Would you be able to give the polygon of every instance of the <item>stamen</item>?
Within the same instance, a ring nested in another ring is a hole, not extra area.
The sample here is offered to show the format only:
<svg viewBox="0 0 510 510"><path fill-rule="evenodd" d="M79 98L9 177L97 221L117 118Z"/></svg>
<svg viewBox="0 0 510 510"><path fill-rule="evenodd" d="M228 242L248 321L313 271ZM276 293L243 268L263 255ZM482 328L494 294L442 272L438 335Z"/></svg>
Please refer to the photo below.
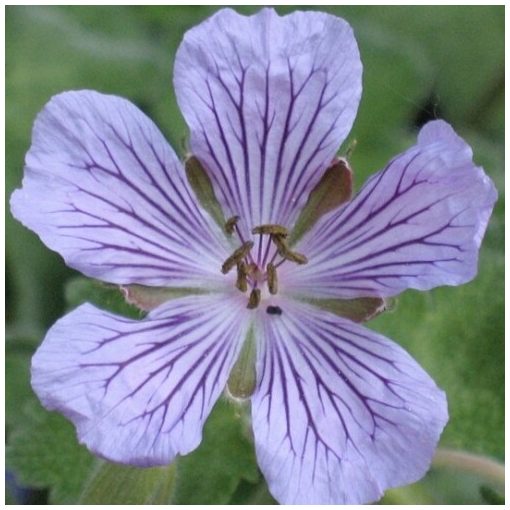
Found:
<svg viewBox="0 0 510 510"><path fill-rule="evenodd" d="M284 238L280 236L273 236L273 240L278 250L278 254L288 261L294 262L301 265L305 264L309 261L306 256L297 252L292 251L288 246Z"/></svg>
<svg viewBox="0 0 510 510"><path fill-rule="evenodd" d="M284 257L287 252L290 251L283 237L277 236L273 236L272 239L277 248L279 254L283 257Z"/></svg>
<svg viewBox="0 0 510 510"><path fill-rule="evenodd" d="M234 251L234 253L229 257L226 260L223 264L221 270L223 274L226 274L242 260L250 251L253 247L254 243L251 241L247 241Z"/></svg>
<svg viewBox="0 0 510 510"><path fill-rule="evenodd" d="M266 247L263 259L262 260L261 266L264 267L268 258L269 252L272 244L271 242L274 236L270 235L266 245ZM261 237L260 241L262 242L262 234ZM260 261L260 257L258 260Z"/></svg>
<svg viewBox="0 0 510 510"><path fill-rule="evenodd" d="M263 225L257 226L252 229L252 234L263 234L276 235L284 237L288 237L288 229L280 225L276 224L265 224Z"/></svg>
<svg viewBox="0 0 510 510"><path fill-rule="evenodd" d="M276 259L279 254L279 250L277 249L276 249L269 263L274 264ZM285 260L284 258L283 261Z"/></svg>
<svg viewBox="0 0 510 510"><path fill-rule="evenodd" d="M237 276L236 287L242 292L246 292L248 288L247 275L248 275L247 268L247 264L243 261L242 261L237 264Z"/></svg>
<svg viewBox="0 0 510 510"><path fill-rule="evenodd" d="M239 220L239 216L233 216L226 221L224 228L228 235L232 235L235 229L236 224Z"/></svg>
<svg viewBox="0 0 510 510"><path fill-rule="evenodd" d="M267 274L267 280L269 292L274 295L277 294L278 290L278 283L276 269L274 264L270 263L269 263L266 268Z"/></svg>
<svg viewBox="0 0 510 510"><path fill-rule="evenodd" d="M259 234L258 247L257 261L259 262L261 261L262 249L262 243L263 235L261 234Z"/></svg>
<svg viewBox="0 0 510 510"><path fill-rule="evenodd" d="M261 297L261 292L259 288L255 288L251 291L247 307L249 309L253 309L257 308L260 303Z"/></svg>
<svg viewBox="0 0 510 510"><path fill-rule="evenodd" d="M290 251L286 253L285 258L289 261L294 262L300 265L308 264L308 260L306 256L297 252Z"/></svg>

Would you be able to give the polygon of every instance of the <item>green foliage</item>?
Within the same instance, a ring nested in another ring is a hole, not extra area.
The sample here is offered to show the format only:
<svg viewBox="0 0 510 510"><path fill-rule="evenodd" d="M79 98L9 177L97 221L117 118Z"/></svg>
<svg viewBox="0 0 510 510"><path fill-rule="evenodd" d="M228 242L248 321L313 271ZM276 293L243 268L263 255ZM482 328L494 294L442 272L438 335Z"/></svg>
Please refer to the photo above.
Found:
<svg viewBox="0 0 510 510"><path fill-rule="evenodd" d="M442 438L442 444L503 459L504 431L504 235L504 46L504 7L428 6L320 6L312 7L345 17L355 29L364 65L364 89L358 117L349 140L358 142L351 161L357 188L394 155L414 142L416 117L425 104L430 117L445 117L470 142L477 162L484 166L501 194L482 249L479 276L463 287L437 289L429 293L407 292L400 296L395 311L383 314L367 325L401 343L431 374L448 395L451 420ZM221 401L206 424L202 446L170 467L145 470L102 464L77 443L73 426L61 416L42 409L29 386L29 358L51 324L67 310L85 302L137 319L144 315L125 303L118 288L76 276L34 235L13 220L6 212L7 314L6 383L7 466L25 486L49 488L51 504L96 503L218 503L261 504L273 502L256 467L253 448L244 421L244 410ZM178 152L183 153L186 128L176 104L169 76L176 48L186 30L215 11L216 7L168 6L146 7L8 6L6 12L6 195L21 183L24 155L30 144L30 130L36 114L53 94L70 89L90 88L130 98L157 122ZM421 483L389 493L386 503L475 503L500 501L498 491L461 473L436 469ZM293 11L294 7L278 6L279 13ZM239 7L240 12L255 12L257 7Z"/></svg>
<svg viewBox="0 0 510 510"><path fill-rule="evenodd" d="M175 464L167 467L137 468L109 463L101 462L97 467L86 484L78 500L79 504L93 505L120 504L133 505L140 504L150 504L155 505L171 503L175 479Z"/></svg>
<svg viewBox="0 0 510 510"><path fill-rule="evenodd" d="M461 287L439 288L427 293L407 292L400 297L393 313L382 314L368 324L372 329L382 332L402 345L425 367L448 396L450 420L442 438L443 444L503 458L504 448L504 337L504 283L502 279L504 256L483 249L479 275L475 281Z"/></svg>
<svg viewBox="0 0 510 510"><path fill-rule="evenodd" d="M205 427L203 443L197 450L189 455L179 459L176 491L174 504L227 504L233 495L241 480L245 480L252 483L258 482L259 476L253 448L248 435L249 427L245 421L245 414L248 410L235 404L220 400L211 414Z"/></svg>
<svg viewBox="0 0 510 510"><path fill-rule="evenodd" d="M77 443L74 427L64 418L59 414L46 412L33 397L23 405L23 418L9 436L9 441L6 451L6 464L15 471L21 484L25 486L40 488L50 488L50 501L56 504L72 504L76 502L81 490L83 482L92 468L96 460L85 448Z"/></svg>

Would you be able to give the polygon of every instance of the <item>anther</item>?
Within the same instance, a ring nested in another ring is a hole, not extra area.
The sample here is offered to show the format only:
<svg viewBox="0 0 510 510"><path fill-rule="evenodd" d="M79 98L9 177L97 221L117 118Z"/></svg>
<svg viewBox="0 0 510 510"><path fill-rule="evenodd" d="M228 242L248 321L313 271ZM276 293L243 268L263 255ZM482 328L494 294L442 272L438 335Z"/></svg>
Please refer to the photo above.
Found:
<svg viewBox="0 0 510 510"><path fill-rule="evenodd" d="M278 290L278 283L276 269L275 265L272 263L268 263L266 270L267 272L267 280L269 292L274 295L277 294Z"/></svg>
<svg viewBox="0 0 510 510"><path fill-rule="evenodd" d="M237 276L236 287L242 292L246 292L248 287L247 278L248 273L247 272L247 264L243 261L242 261L237 264Z"/></svg>
<svg viewBox="0 0 510 510"><path fill-rule="evenodd" d="M282 313L281 307L269 305L266 309L266 312L271 315L281 315Z"/></svg>
<svg viewBox="0 0 510 510"><path fill-rule="evenodd" d="M300 265L308 264L308 260L306 256L297 252L294 252L289 250L285 255L285 259L292 262L296 263Z"/></svg>
<svg viewBox="0 0 510 510"><path fill-rule="evenodd" d="M235 250L233 254L226 259L222 266L221 270L223 274L226 274L242 260L250 251L253 247L254 243L252 241L248 241Z"/></svg>
<svg viewBox="0 0 510 510"><path fill-rule="evenodd" d="M264 225L257 226L252 229L252 234L264 234L275 235L284 237L288 237L288 229L280 225L274 224L262 224Z"/></svg>
<svg viewBox="0 0 510 510"><path fill-rule="evenodd" d="M233 216L227 220L224 227L227 234L231 235L234 231L236 225L239 220L239 216Z"/></svg>
<svg viewBox="0 0 510 510"><path fill-rule="evenodd" d="M297 252L292 251L288 246L284 238L280 236L272 236L273 241L277 247L278 252L280 256L289 261L294 262L301 265L305 264L309 261L306 256Z"/></svg>
<svg viewBox="0 0 510 510"><path fill-rule="evenodd" d="M279 254L283 257L284 257L286 253L290 251L284 238L280 236L273 236L272 239L277 248Z"/></svg>
<svg viewBox="0 0 510 510"><path fill-rule="evenodd" d="M250 294L248 303L247 308L249 309L253 309L257 308L260 303L261 297L261 292L259 288L253 288Z"/></svg>

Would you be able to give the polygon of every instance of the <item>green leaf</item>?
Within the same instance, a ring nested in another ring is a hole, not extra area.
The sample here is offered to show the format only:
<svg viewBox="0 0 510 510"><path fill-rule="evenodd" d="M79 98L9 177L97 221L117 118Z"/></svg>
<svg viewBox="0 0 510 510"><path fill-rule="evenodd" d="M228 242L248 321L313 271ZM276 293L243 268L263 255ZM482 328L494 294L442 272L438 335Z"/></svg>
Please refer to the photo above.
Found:
<svg viewBox="0 0 510 510"><path fill-rule="evenodd" d="M504 290L504 256L492 250L482 250L478 277L473 282L459 287L442 287L426 293L408 291L400 296L398 309L393 313L381 314L373 321L366 324L371 328L385 334L404 346L434 378L447 393L450 419L442 438L442 444L503 458L504 450Z"/></svg>
<svg viewBox="0 0 510 510"><path fill-rule="evenodd" d="M242 479L252 483L258 482L259 474L255 458L253 445L247 436L248 432L244 415L246 408L221 399L216 405L205 426L203 441L199 448L189 455L179 459L178 466L174 504L226 504L234 493Z"/></svg>
<svg viewBox="0 0 510 510"><path fill-rule="evenodd" d="M23 408L26 402L35 398L30 386L30 359L32 352L21 339L16 338L9 341L6 346L5 353L5 412L6 424L9 432L23 424L24 420Z"/></svg>
<svg viewBox="0 0 510 510"><path fill-rule="evenodd" d="M483 503L491 504L504 505L505 499L502 494L491 487L486 485L480 485L480 495L482 499Z"/></svg>
<svg viewBox="0 0 510 510"><path fill-rule="evenodd" d="M110 504L124 504L128 505L145 504L170 504L175 482L175 465L163 467L141 468L101 462L92 474L83 491L77 503L82 504L95 504L99 505Z"/></svg>
<svg viewBox="0 0 510 510"><path fill-rule="evenodd" d="M74 427L63 417L55 413L49 413L34 400L27 403L23 411L24 421L19 423L17 428L11 433L6 450L6 463L9 468L15 471L21 484L30 487L50 489L50 501L55 504L74 504L81 490L83 482L87 477L96 460L84 447L78 444Z"/></svg>
<svg viewBox="0 0 510 510"><path fill-rule="evenodd" d="M406 504L439 505L452 504L477 505L489 503L501 504L504 491L504 466L490 459L464 452L449 450L439 450L430 470L424 478L418 482L405 487L388 490L381 502L385 504Z"/></svg>

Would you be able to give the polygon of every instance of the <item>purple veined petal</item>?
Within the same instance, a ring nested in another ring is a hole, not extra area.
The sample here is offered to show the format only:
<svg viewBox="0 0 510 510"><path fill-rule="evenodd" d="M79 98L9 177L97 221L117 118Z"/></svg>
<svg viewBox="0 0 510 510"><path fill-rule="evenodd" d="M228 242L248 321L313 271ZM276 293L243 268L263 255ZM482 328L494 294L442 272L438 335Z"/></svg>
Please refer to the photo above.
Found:
<svg viewBox="0 0 510 510"><path fill-rule="evenodd" d="M73 422L77 429L78 438L94 453L111 461L141 466L166 465L178 454L186 454L200 444L202 427L213 405L223 390L246 334L249 323L244 301L232 296L210 294L174 300L154 310L141 322L106 313L86 303L60 320L51 328L32 360L32 386L46 408L61 412Z"/></svg>
<svg viewBox="0 0 510 510"><path fill-rule="evenodd" d="M31 147L27 155L22 189L15 191L11 199L12 214L26 226L36 232L47 246L61 254L68 265L91 277L118 284L134 283L167 286L196 286L219 282L221 262L229 255L229 249L221 243L222 235L217 226L198 204L187 182L182 165L153 122L127 100L90 91L80 91L58 94L45 106L35 122Z"/></svg>
<svg viewBox="0 0 510 510"><path fill-rule="evenodd" d="M265 317L257 326L262 339L257 364L259 380L252 402L252 417L258 462L273 495L281 504L361 504L378 500L386 489L414 482L423 476L428 469L441 432L448 419L445 395L415 361L402 349L390 340L359 325L319 309L292 301L284 301L279 305L283 313Z"/></svg>
<svg viewBox="0 0 510 510"><path fill-rule="evenodd" d="M432 121L420 131L417 144L391 161L385 169L371 177L350 203L320 220L295 248L308 257L309 263L305 266L285 265L282 269L281 280L285 279L288 293L320 297L341 297L350 298L375 296L390 297L410 288L426 290L439 285L458 285L471 280L476 275L479 249L497 194L494 184L481 168L473 165L471 148L444 121Z"/></svg>
<svg viewBox="0 0 510 510"><path fill-rule="evenodd" d="M230 9L224 9L187 32L176 56L174 82L178 101L191 132L191 149L209 171L218 198L227 216L240 215L245 229L265 223L278 223L289 227L350 130L356 114L361 92L362 67L356 42L350 27L344 20L325 13L313 12L296 12L280 18L273 9L263 9L256 15L245 17Z"/></svg>

